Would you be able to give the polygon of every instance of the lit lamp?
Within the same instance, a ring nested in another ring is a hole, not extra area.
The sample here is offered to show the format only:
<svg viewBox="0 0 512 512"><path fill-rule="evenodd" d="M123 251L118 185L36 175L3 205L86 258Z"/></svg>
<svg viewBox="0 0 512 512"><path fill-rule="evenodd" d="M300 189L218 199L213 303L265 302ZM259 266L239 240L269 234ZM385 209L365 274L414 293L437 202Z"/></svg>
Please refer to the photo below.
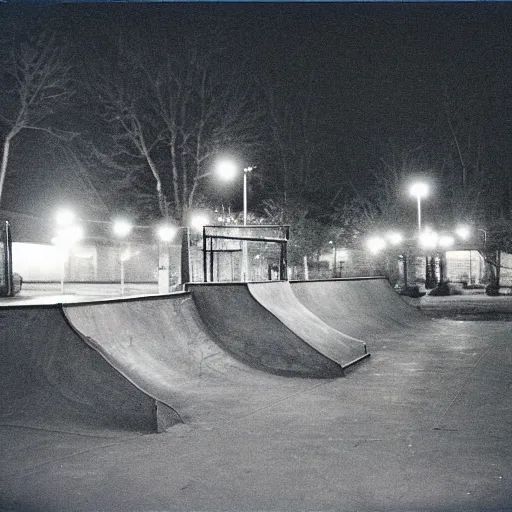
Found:
<svg viewBox="0 0 512 512"><path fill-rule="evenodd" d="M455 241L453 237L454 236L447 235L443 235L439 237L438 243L440 247L444 248L448 248L453 246Z"/></svg>
<svg viewBox="0 0 512 512"><path fill-rule="evenodd" d="M238 166L232 161L224 160L217 163L217 174L223 179L229 180L234 178L238 171ZM243 223L245 227L247 224L247 175L254 170L257 166L243 167ZM247 280L248 267L247 246L247 241L242 241L242 282Z"/></svg>
<svg viewBox="0 0 512 512"><path fill-rule="evenodd" d="M386 245L386 241L381 237L376 236L368 239L366 243L367 248L369 249L371 253L376 254L385 249Z"/></svg>
<svg viewBox="0 0 512 512"><path fill-rule="evenodd" d="M204 214L196 214L191 218L190 223L190 225L193 229L197 231L201 231L205 225L206 226L209 222L209 221L208 217Z"/></svg>
<svg viewBox="0 0 512 512"><path fill-rule="evenodd" d="M439 239L439 238L438 234L430 229L428 229L424 231L424 232L420 234L420 238L419 240L421 245L425 248L433 249L437 247Z"/></svg>
<svg viewBox="0 0 512 512"><path fill-rule="evenodd" d="M421 235L421 199L427 196L429 191L428 185L421 182L413 184L410 188L410 192L412 196L416 197L417 201L417 210L418 230L418 234Z"/></svg>
<svg viewBox="0 0 512 512"><path fill-rule="evenodd" d="M399 245L403 240L403 235L397 232L390 232L386 234L386 239L393 245Z"/></svg>
<svg viewBox="0 0 512 512"><path fill-rule="evenodd" d="M469 239L471 235L471 231L469 227L465 225L459 225L456 230L456 234L463 240L467 240Z"/></svg>

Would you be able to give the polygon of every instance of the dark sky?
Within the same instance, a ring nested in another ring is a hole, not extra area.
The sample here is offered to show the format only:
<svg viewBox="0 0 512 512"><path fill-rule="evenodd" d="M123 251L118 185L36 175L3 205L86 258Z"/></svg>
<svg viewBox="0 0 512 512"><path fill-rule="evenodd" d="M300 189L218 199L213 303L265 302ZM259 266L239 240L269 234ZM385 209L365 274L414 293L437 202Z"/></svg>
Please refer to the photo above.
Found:
<svg viewBox="0 0 512 512"><path fill-rule="evenodd" d="M119 32L129 35L133 27L146 34L148 45L158 45L164 36L174 38L178 44L186 44L187 38L207 28L218 27L225 33L230 59L245 59L248 71L257 75L271 68L277 70L280 83L293 94L306 69L315 69L315 89L318 95L323 148L321 166L334 181L365 179L361 169L374 169L393 141L401 147L443 138L440 117L441 78L452 87L464 90L482 76L497 81L501 91L512 90L512 5L505 3L397 3L375 4L341 3L213 4L177 3L132 4L125 3L39 6L27 8L0 5L0 25L14 20L27 26L46 17L86 47L89 42L108 40L104 35ZM512 104L509 93L503 100L505 108L500 130L510 129L510 109ZM25 164L34 177L38 172L36 165ZM339 176L342 167L345 176Z"/></svg>

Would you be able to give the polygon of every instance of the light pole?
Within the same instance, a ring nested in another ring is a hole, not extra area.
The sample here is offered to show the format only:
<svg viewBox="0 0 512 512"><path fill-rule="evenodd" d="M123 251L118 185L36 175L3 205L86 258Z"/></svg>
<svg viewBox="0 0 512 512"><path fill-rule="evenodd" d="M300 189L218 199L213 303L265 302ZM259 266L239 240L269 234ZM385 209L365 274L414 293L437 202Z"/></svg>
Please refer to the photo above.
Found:
<svg viewBox="0 0 512 512"><path fill-rule="evenodd" d="M247 174L256 168L255 166L252 167L247 167L243 169L244 176L243 187L243 210L244 214L243 216L244 226L248 225L247 224Z"/></svg>
<svg viewBox="0 0 512 512"><path fill-rule="evenodd" d="M247 177L248 173L252 171L256 167L247 167L243 169L243 218L244 226L248 225L247 224ZM248 258L247 241L243 241L242 246L242 281L247 281L248 271Z"/></svg>
<svg viewBox="0 0 512 512"><path fill-rule="evenodd" d="M173 240L177 233L177 228L167 224L163 224L158 227L157 232L158 238L160 239L159 248L158 280L158 290L159 294L165 294L169 293L169 279L170 275L169 270L169 265L170 261L169 254L169 242Z"/></svg>
<svg viewBox="0 0 512 512"><path fill-rule="evenodd" d="M481 228L477 228L477 231L479 231L483 232L484 238L484 247L486 247L487 241L487 231Z"/></svg>
<svg viewBox="0 0 512 512"><path fill-rule="evenodd" d="M417 209L418 231L418 235L422 234L421 233L421 199L427 196L429 191L428 186L424 183L418 182L413 184L410 188L410 192L417 200Z"/></svg>
<svg viewBox="0 0 512 512"><path fill-rule="evenodd" d="M237 172L237 167L235 163L231 161L222 161L217 164L217 173L224 179L233 179ZM257 166L250 166L243 168L243 225L247 227L247 206L248 202L247 195L247 175L254 170ZM248 260L247 241L243 240L242 244L241 281L247 281L248 267Z"/></svg>
<svg viewBox="0 0 512 512"><path fill-rule="evenodd" d="M336 268L337 264L337 250L336 241L332 241L332 239L329 243L333 248L333 278L336 278L337 276L337 272Z"/></svg>
<svg viewBox="0 0 512 512"><path fill-rule="evenodd" d="M123 239L130 234L133 227L129 221L123 219L119 219L114 222L112 227L114 234L121 239ZM129 250L127 247L123 252L123 245L120 239L120 256L121 290L121 295L124 295L125 289L125 273L124 262L128 260L131 255Z"/></svg>
<svg viewBox="0 0 512 512"><path fill-rule="evenodd" d="M64 294L64 285L66 268L66 264L69 258L70 252L72 247L83 238L84 234L83 228L75 223L76 215L70 210L61 210L56 214L57 234L52 240L52 243L60 250L61 262L61 280L60 284L61 294Z"/></svg>

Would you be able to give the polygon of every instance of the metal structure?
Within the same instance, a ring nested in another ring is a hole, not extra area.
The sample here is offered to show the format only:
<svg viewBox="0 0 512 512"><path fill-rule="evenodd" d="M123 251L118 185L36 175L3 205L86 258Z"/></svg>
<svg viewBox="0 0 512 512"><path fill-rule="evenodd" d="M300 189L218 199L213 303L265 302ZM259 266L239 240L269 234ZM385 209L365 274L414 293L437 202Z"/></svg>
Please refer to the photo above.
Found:
<svg viewBox="0 0 512 512"><path fill-rule="evenodd" d="M0 224L0 296L12 296L14 293L12 259L12 241L9 223L5 221Z"/></svg>
<svg viewBox="0 0 512 512"><path fill-rule="evenodd" d="M203 238L202 242L203 258L203 278L204 282L210 282L214 281L214 267L215 255L221 253L239 253L243 259L244 245L251 241L257 244L277 244L279 248L278 280L287 280L287 263L288 259L287 250L287 245L289 238L289 225L284 225L209 225L203 227ZM265 231L277 234L277 236L257 236L253 233ZM241 280L248 281L247 276L242 273Z"/></svg>

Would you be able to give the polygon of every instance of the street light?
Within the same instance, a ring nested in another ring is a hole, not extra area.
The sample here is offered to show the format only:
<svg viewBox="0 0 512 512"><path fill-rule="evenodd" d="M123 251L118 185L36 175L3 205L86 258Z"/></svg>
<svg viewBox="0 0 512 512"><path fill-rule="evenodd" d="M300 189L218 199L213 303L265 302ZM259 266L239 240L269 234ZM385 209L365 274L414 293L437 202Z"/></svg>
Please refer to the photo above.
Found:
<svg viewBox="0 0 512 512"><path fill-rule="evenodd" d="M483 232L484 238L484 247L486 246L487 240L487 231L481 228L477 228L477 231L479 231Z"/></svg>
<svg viewBox="0 0 512 512"><path fill-rule="evenodd" d="M74 223L76 218L75 214L70 210L64 209L57 212L56 218L57 230L57 235L50 241L60 250L61 264L61 293L64 294L64 285L66 265L72 247L84 237L84 231L82 227Z"/></svg>
<svg viewBox="0 0 512 512"><path fill-rule="evenodd" d="M157 235L160 240L159 249L158 281L158 289L160 294L164 294L169 293L169 268L170 262L168 245L176 236L178 229L175 227L168 224L162 224L157 229Z"/></svg>
<svg viewBox="0 0 512 512"><path fill-rule="evenodd" d="M337 267L337 248L336 241L331 241L333 240L329 241L329 244L333 246L333 277L336 278L337 276L336 265Z"/></svg>
<svg viewBox="0 0 512 512"><path fill-rule="evenodd" d="M452 247L454 243L454 239L453 236L447 235L441 235L438 240L439 247L446 248Z"/></svg>
<svg viewBox="0 0 512 512"><path fill-rule="evenodd" d="M420 182L418 182L411 185L410 189L410 194L415 197L416 197L417 201L417 206L418 228L418 235L422 234L421 233L421 199L428 195L429 189L427 184Z"/></svg>
<svg viewBox="0 0 512 512"><path fill-rule="evenodd" d="M58 227L65 227L69 226L73 224L76 218L76 216L74 212L66 208L62 208L57 212L55 217L56 223Z"/></svg>
<svg viewBox="0 0 512 512"><path fill-rule="evenodd" d="M216 167L216 171L219 176L220 177L225 180L231 180L235 177L238 172L238 167L236 163L230 160L222 160L217 163ZM244 168L243 169L243 220L244 226L247 225L247 175L255 169L256 169L256 166L249 166Z"/></svg>
<svg viewBox="0 0 512 512"><path fill-rule="evenodd" d="M121 239L122 239L128 236L132 230L133 226L130 222L124 219L118 219L113 223L112 227L114 234ZM125 289L125 273L124 262L128 260L131 256L129 248L125 248L123 252L122 247L122 242L120 239L120 267L121 279L120 278L121 285L121 295L124 295Z"/></svg>
<svg viewBox="0 0 512 512"><path fill-rule="evenodd" d="M403 237L401 233L395 232L388 232L386 236L387 240L393 245L398 245L403 241Z"/></svg>
<svg viewBox="0 0 512 512"><path fill-rule="evenodd" d="M209 219L208 218L205 214L198 213L194 215L193 215L190 220L190 225L193 229L197 231L201 231L203 227L209 223Z"/></svg>
<svg viewBox="0 0 512 512"><path fill-rule="evenodd" d="M222 160L217 163L215 170L218 176L222 179L228 181L234 179L237 173L237 167L236 163L230 160Z"/></svg>
<svg viewBox="0 0 512 512"><path fill-rule="evenodd" d="M366 243L367 247L370 251L371 253L376 254L382 250L386 248L386 242L383 238L378 236L374 236L374 237L369 238Z"/></svg>
<svg viewBox="0 0 512 512"><path fill-rule="evenodd" d="M113 231L116 236L120 238L123 238L129 235L133 227L133 226L128 220L122 219L119 219L115 220L112 226Z"/></svg>
<svg viewBox="0 0 512 512"><path fill-rule="evenodd" d="M471 235L471 231L469 227L465 225L459 225L456 230L456 234L463 240L467 240L469 239Z"/></svg>
<svg viewBox="0 0 512 512"><path fill-rule="evenodd" d="M159 238L162 242L169 242L173 240L177 232L177 228L174 227L166 224L161 224L157 229L157 234Z"/></svg>
<svg viewBox="0 0 512 512"><path fill-rule="evenodd" d="M428 229L423 232L424 233L420 233L420 236L419 240L421 245L426 248L432 249L436 248L439 240L439 235L435 232L430 229Z"/></svg>
<svg viewBox="0 0 512 512"><path fill-rule="evenodd" d="M217 173L224 179L233 179L237 172L237 166L233 161L226 160L218 162L217 166ZM244 168L243 169L243 225L247 226L247 175L254 170L257 166L249 166ZM247 281L248 265L247 242L243 240L242 245L242 264L241 275L242 281Z"/></svg>

